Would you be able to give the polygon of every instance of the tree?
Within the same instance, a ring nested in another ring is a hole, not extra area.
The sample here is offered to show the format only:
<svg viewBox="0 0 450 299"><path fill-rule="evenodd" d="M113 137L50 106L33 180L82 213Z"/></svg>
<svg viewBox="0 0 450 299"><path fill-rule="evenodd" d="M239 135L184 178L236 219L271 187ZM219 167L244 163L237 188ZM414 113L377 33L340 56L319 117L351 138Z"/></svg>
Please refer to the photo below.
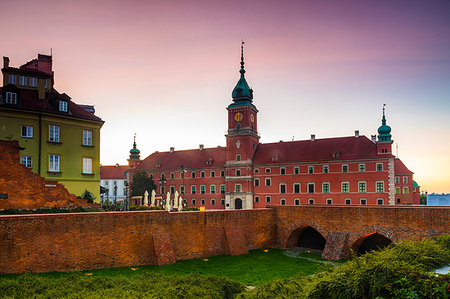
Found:
<svg viewBox="0 0 450 299"><path fill-rule="evenodd" d="M152 178L151 177L147 177L145 173L134 173L132 183L130 187L131 189L131 196L143 196L146 190L150 193L157 188Z"/></svg>
<svg viewBox="0 0 450 299"><path fill-rule="evenodd" d="M423 205L427 205L427 194L423 193L424 194L420 194L420 204Z"/></svg>

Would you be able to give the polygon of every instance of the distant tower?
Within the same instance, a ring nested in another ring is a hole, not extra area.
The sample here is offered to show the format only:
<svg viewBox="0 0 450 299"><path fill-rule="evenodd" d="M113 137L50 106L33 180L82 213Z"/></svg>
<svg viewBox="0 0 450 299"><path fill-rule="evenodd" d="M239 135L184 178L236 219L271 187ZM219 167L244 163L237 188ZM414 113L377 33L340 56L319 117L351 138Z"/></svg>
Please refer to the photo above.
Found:
<svg viewBox="0 0 450 299"><path fill-rule="evenodd" d="M252 159L259 143L259 138L257 130L257 116L258 110L253 104L253 91L249 86L245 78L243 47L244 42L242 42L241 49L240 78L232 92L232 96L233 102L227 107L228 113L228 131L226 137L226 178L227 183L225 199L225 209L249 209L253 208L253 203L252 164Z"/></svg>
<svg viewBox="0 0 450 299"><path fill-rule="evenodd" d="M130 151L130 156L128 160L130 168L136 168L139 164L141 162L140 157L140 151L136 146L136 133L134 136L134 140L133 147Z"/></svg>
<svg viewBox="0 0 450 299"><path fill-rule="evenodd" d="M383 106L383 111L382 124L378 129L378 137L377 146L378 154L392 154L392 150L391 148L393 141L391 138L393 136L389 133L391 132L391 128L387 125L386 126L385 109L385 103Z"/></svg>

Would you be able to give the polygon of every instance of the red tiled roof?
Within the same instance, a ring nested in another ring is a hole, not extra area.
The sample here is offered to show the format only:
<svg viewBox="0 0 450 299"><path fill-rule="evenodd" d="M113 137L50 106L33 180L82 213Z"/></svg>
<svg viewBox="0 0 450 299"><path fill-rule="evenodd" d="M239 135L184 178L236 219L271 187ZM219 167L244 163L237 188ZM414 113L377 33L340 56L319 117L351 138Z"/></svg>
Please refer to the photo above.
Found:
<svg viewBox="0 0 450 299"><path fill-rule="evenodd" d="M226 149L223 147L218 147L216 148L206 148L202 150L198 149L192 150L187 150L168 152L155 152L143 160L135 170L147 170L170 169L180 169L183 164L184 168L221 167L225 166L226 154Z"/></svg>
<svg viewBox="0 0 450 299"><path fill-rule="evenodd" d="M412 175L414 173L408 169L399 158L395 158L394 163L394 167L395 175L404 175L404 174L408 175Z"/></svg>
<svg viewBox="0 0 450 299"><path fill-rule="evenodd" d="M17 92L20 98L20 104L16 105L5 105L6 107L14 109L29 110L39 111L68 116L92 120L95 121L103 122L101 118L100 118L71 101L69 96L64 93L62 94L59 93L54 89L46 94L45 100L38 99L37 94L37 90L29 90L21 89L14 87L14 92ZM63 112L59 111L59 100L64 100L68 102L68 112ZM0 88L0 93L2 93L2 88Z"/></svg>
<svg viewBox="0 0 450 299"><path fill-rule="evenodd" d="M317 139L313 142L308 140L272 143L259 145L253 159L253 164L262 164L283 163L296 162L319 161L326 161L336 159L340 160L353 159L379 158L376 144L363 135L358 138L352 137L344 137Z"/></svg>
<svg viewBox="0 0 450 299"><path fill-rule="evenodd" d="M100 176L101 180L112 179L126 179L126 177L125 173L128 171L129 167L128 165L118 165L120 166L112 165L107 165L103 166L103 164L100 169Z"/></svg>

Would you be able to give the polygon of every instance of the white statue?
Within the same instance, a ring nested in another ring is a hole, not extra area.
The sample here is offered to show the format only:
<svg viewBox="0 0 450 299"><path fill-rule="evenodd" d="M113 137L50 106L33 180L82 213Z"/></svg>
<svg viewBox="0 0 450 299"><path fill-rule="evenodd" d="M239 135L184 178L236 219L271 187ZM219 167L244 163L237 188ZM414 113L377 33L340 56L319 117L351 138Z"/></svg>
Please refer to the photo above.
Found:
<svg viewBox="0 0 450 299"><path fill-rule="evenodd" d="M183 199L180 195L179 200L178 207L178 211L182 211L183 209Z"/></svg>
<svg viewBox="0 0 450 299"><path fill-rule="evenodd" d="M155 205L155 200L156 194L155 190L152 190L151 195L151 207L154 207Z"/></svg>
<svg viewBox="0 0 450 299"><path fill-rule="evenodd" d="M179 197L178 191L175 191L173 202L174 202L173 208L176 209L178 209L178 195Z"/></svg>
<svg viewBox="0 0 450 299"><path fill-rule="evenodd" d="M171 210L170 198L170 194L171 193L167 192L166 203L166 208L169 213Z"/></svg>
<svg viewBox="0 0 450 299"><path fill-rule="evenodd" d="M143 204L144 206L148 206L148 196L149 194L147 190L146 190L144 194L144 199Z"/></svg>

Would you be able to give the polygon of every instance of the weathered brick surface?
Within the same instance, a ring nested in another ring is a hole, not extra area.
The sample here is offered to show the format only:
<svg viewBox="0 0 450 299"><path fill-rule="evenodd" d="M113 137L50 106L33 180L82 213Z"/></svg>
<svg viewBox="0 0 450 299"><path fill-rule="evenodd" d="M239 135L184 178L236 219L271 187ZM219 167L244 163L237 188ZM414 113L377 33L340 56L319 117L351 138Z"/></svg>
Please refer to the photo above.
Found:
<svg viewBox="0 0 450 299"><path fill-rule="evenodd" d="M230 255L237 255L246 254L249 252L247 243L245 239L245 235L243 230L241 227L237 226L226 226L228 227L224 227L226 237L227 245L227 251L228 251Z"/></svg>
<svg viewBox="0 0 450 299"><path fill-rule="evenodd" d="M350 249L367 234L375 232L385 236L395 242L406 239L415 239L449 233L450 207L376 207L360 206L356 207L338 206L278 206L269 209L211 211L205 212L181 212L151 211L34 215L0 216L0 273L15 273L78 270L111 267L169 263L178 260L225 254L237 254L260 248L295 246L302 228L311 226L324 236L328 244L325 245L324 256L331 259L338 259L346 256Z"/></svg>
<svg viewBox="0 0 450 299"><path fill-rule="evenodd" d="M10 141L0 140L0 193L4 193L8 194L8 199L0 199L0 209L34 209L39 208L62 207L89 206L86 200L78 199L67 191L64 186L56 182L49 181L20 164L20 150L18 141Z"/></svg>

